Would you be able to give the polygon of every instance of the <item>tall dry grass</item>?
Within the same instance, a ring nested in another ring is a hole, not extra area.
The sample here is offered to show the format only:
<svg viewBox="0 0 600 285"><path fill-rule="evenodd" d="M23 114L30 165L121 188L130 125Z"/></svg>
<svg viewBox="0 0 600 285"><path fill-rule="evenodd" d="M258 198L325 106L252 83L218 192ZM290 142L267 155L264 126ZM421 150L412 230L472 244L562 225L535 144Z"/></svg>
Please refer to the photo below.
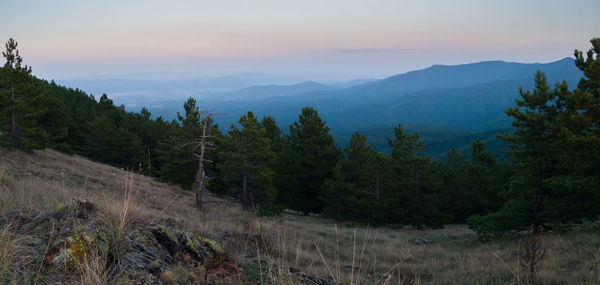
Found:
<svg viewBox="0 0 600 285"><path fill-rule="evenodd" d="M29 248L23 245L26 241L26 237L17 235L13 231L13 223L7 223L0 229L0 284L15 284L30 283L34 276L32 270L35 261L37 257L37 253Z"/></svg>
<svg viewBox="0 0 600 285"><path fill-rule="evenodd" d="M230 201L209 195L202 211L195 209L193 193L184 191L174 186L160 183L139 174L92 162L77 156L69 156L50 150L36 151L32 154L0 150L0 212L54 210L67 203L74 196L86 197L100 205L104 210L102 222L115 230L115 248L119 248L119 234L142 220L168 224L179 229L212 237L226 230L260 237L245 246L254 248L255 256L251 259L243 253L247 248L229 249L237 265L257 261L258 283L265 284L271 279L272 284L296 284L299 280L289 271L297 271L338 281L347 284L511 284L517 281L508 268L518 268L519 238L512 238L479 244L473 232L463 225L450 225L443 229L429 230L377 228L347 223L340 224L328 219L287 214L272 218L256 217ZM541 284L599 284L600 234L595 230L568 233L546 233L542 239L546 252L537 278ZM24 247L25 241L4 225L0 248L0 264L22 263L34 276L40 264L31 264L34 255ZM80 283L89 284L118 282L115 278L110 279L110 269L100 266L106 257L92 257L81 264ZM416 244L415 239L432 239L432 244ZM113 256L123 255L117 250Z"/></svg>

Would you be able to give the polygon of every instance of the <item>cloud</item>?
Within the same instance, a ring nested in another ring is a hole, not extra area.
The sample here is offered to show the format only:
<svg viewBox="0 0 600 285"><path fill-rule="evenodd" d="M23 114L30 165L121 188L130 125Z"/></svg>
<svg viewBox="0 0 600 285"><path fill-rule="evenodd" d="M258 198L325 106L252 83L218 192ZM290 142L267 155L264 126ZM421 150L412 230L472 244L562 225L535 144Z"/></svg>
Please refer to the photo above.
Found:
<svg viewBox="0 0 600 285"><path fill-rule="evenodd" d="M331 49L330 51L334 53L345 54L391 54L409 52L412 50L408 49Z"/></svg>

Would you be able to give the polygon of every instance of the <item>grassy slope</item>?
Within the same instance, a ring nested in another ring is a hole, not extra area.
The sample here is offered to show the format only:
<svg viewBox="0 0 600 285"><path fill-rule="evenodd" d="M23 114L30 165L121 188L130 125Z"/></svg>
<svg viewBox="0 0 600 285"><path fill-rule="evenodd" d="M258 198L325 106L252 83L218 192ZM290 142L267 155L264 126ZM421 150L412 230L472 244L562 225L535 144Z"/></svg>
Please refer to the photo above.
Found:
<svg viewBox="0 0 600 285"><path fill-rule="evenodd" d="M262 252L261 264L256 271L265 274L267 265L278 264L280 269L292 267L311 274L332 277L347 284L374 283L385 284L387 273L393 273L390 284L399 283L396 279L417 279L423 284L507 284L515 279L509 268L514 271L517 265L518 240L510 239L483 244L476 241L474 233L462 225L454 225L438 230L425 230L380 228L376 229L347 224L337 225L333 221L317 217L308 217L286 214L279 218L257 218L244 211L237 205L209 195L205 210L195 210L192 193L183 191L173 186L159 183L140 175L134 175L133 186L137 192L133 208L137 216L146 219L167 219L183 230L213 236L228 228L234 232L262 237L261 242L267 244L268 252ZM31 154L0 149L0 213L11 211L34 211L55 209L66 203L72 196L85 196L105 208L118 210L125 186L126 171L93 162L80 157L68 156L52 150L36 151ZM542 283L591 284L598 281L598 255L600 248L600 236L598 232L580 231L566 234L551 233L544 236L544 245L547 249L540 276ZM0 274L17 274L7 264L7 260L27 262L30 253L18 251L19 240L3 233L8 229L0 229ZM247 260L240 244L227 249L237 263L242 264ZM268 275L279 284L295 283L294 279L277 271ZM414 240L424 238L433 240L432 244L416 244ZM257 247L259 241L245 243L250 247ZM360 273L352 273L352 266L361 269ZM259 283L268 277L253 279ZM251 274L249 266L245 273ZM501 258L505 265L494 254Z"/></svg>

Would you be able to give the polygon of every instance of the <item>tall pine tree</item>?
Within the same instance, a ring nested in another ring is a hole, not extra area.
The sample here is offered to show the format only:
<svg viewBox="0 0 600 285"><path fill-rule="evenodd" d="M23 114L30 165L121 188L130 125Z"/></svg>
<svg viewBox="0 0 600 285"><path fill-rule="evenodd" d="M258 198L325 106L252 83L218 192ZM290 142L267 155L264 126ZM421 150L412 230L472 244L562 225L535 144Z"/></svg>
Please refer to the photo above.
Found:
<svg viewBox="0 0 600 285"><path fill-rule="evenodd" d="M6 61L0 71L0 103L2 115L0 117L0 141L9 146L26 150L44 148L48 141L48 133L39 125L40 119L40 115L48 111L48 107L45 103L48 98L48 86L38 82L31 74L31 68L23 64L23 59L20 55L18 49L18 43L11 38L5 45L6 50L2 53Z"/></svg>
<svg viewBox="0 0 600 285"><path fill-rule="evenodd" d="M559 162L557 158L562 146L553 127L561 110L561 106L555 101L559 88L551 91L544 74L538 71L535 77L535 88L533 92L520 90L521 98L516 100L517 107L512 107L506 110L507 115L513 117L513 125L516 131L501 137L510 143L508 153L514 173L510 180L510 186L503 195L506 201L499 211L483 216L474 216L469 221L471 227L478 231L481 238L486 238L499 235L511 229L525 229L531 225L535 227L551 220L548 204L551 200L555 186L550 181L555 174L555 167Z"/></svg>
<svg viewBox="0 0 600 285"><path fill-rule="evenodd" d="M340 156L340 152L333 139L326 124L319 116L317 111L310 107L304 107L299 117L290 127L289 148L284 152L283 157L288 163L282 174L284 184L279 185L282 198L286 205L291 208L306 213L320 213L323 207L321 196L325 181L331 176Z"/></svg>
<svg viewBox="0 0 600 285"><path fill-rule="evenodd" d="M425 226L430 226L437 227L443 225L446 218L440 211L439 191L441 190L442 182L439 178L436 165L430 161L430 158L422 154L425 148L423 142L421 141L418 133L407 134L399 124L395 129L395 133L394 137L388 140L391 150L391 158L397 181L393 191L387 195L385 202L384 209L389 220L412 225L418 228Z"/></svg>
<svg viewBox="0 0 600 285"><path fill-rule="evenodd" d="M232 125L228 133L224 140L223 148L220 152L220 157L223 161L220 166L221 173L227 186L235 192L240 199L244 208L249 209L253 207L267 209L274 207L276 196L276 190L272 185L274 172L268 165L274 154L271 148L271 139L267 136L265 127L260 124L251 111L240 117L239 121L240 129Z"/></svg>

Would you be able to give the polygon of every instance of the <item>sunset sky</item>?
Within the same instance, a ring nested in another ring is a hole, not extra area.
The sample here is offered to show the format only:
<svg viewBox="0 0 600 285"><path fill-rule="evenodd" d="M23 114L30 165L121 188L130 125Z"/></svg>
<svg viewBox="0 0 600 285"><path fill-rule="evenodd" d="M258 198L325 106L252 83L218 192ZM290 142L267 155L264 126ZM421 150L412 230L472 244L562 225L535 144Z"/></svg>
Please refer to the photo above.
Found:
<svg viewBox="0 0 600 285"><path fill-rule="evenodd" d="M17 40L26 64L32 66L35 74L44 78L69 78L85 76L107 76L131 73L167 73L203 75L219 75L251 72L295 75L315 79L378 78L436 64L454 64L488 60L531 62L548 62L571 56L574 48L588 50L590 38L600 36L600 0L486 1L481 0L391 1L355 1L349 0L257 1L230 0L212 1L116 1L112 0L96 1L46 1L0 0L0 39L3 43L11 37Z"/></svg>

